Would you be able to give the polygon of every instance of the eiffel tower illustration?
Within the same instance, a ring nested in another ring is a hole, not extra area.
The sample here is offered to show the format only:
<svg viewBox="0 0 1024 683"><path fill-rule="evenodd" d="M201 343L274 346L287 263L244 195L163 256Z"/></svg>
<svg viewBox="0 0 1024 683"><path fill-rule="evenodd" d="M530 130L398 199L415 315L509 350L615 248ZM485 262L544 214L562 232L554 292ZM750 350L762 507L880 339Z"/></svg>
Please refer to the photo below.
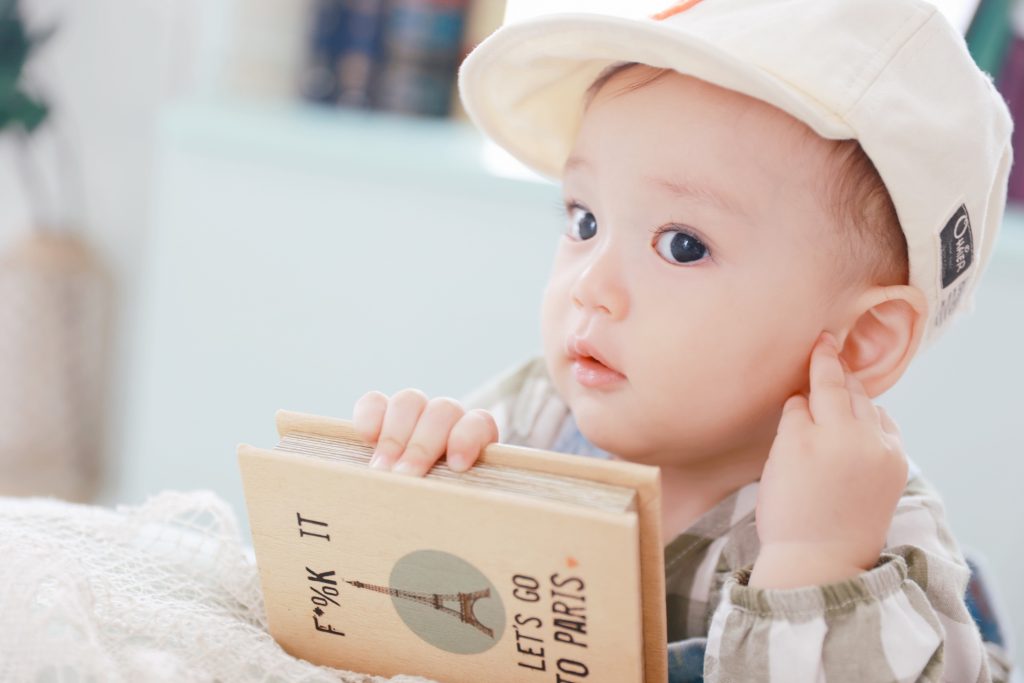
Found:
<svg viewBox="0 0 1024 683"><path fill-rule="evenodd" d="M490 588L470 593L461 592L452 594L424 593L393 588L386 586L380 586L357 581L345 580L349 584L359 588L381 593L427 605L441 612L457 618L463 623L471 625L489 637L493 639L494 633L492 629L479 622L473 613L474 603L478 600L490 596ZM445 602L458 602L459 609L447 606Z"/></svg>

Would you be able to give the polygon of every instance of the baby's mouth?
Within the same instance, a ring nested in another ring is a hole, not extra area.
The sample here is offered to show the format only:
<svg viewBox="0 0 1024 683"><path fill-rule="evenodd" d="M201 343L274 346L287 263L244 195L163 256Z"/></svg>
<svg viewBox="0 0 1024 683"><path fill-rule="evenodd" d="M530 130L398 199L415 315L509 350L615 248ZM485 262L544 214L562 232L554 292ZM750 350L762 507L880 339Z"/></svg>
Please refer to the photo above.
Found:
<svg viewBox="0 0 1024 683"><path fill-rule="evenodd" d="M605 365L594 357L579 355L572 360L572 373L576 381L585 387L596 388L616 385L626 379L623 374Z"/></svg>
<svg viewBox="0 0 1024 683"><path fill-rule="evenodd" d="M594 357L586 356L581 356L575 359L575 360L585 366L591 368L598 370L603 370L617 372L610 368Z"/></svg>
<svg viewBox="0 0 1024 683"><path fill-rule="evenodd" d="M588 339L577 337L570 337L567 344L567 349L570 362L576 363L591 372L611 373L620 377L625 377L622 373L607 363L605 359L601 357L598 349Z"/></svg>
<svg viewBox="0 0 1024 683"><path fill-rule="evenodd" d="M624 377L623 373L608 365L598 357L586 354L581 354L573 360L593 371L599 371L605 373L612 373L619 376Z"/></svg>

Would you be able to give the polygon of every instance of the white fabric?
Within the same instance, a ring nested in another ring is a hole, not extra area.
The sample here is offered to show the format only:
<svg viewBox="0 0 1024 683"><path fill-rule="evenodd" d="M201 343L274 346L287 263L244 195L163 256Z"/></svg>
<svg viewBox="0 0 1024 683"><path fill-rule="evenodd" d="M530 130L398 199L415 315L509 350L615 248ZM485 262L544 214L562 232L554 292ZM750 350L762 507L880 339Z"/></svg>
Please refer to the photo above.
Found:
<svg viewBox="0 0 1024 683"><path fill-rule="evenodd" d="M46 499L0 498L0 682L14 683L46 681L159 682L257 681L355 683L431 683L420 677L398 676L390 679L316 666L286 654L268 634L255 564L243 546L233 512L226 503L210 492L163 492L140 506L110 509Z"/></svg>

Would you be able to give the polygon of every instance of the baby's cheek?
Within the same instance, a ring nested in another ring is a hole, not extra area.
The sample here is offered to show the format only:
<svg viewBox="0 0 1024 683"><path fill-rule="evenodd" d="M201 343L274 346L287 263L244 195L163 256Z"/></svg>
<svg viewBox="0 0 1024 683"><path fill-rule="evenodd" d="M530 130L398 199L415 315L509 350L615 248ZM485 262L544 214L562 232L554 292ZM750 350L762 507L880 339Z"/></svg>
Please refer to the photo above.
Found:
<svg viewBox="0 0 1024 683"><path fill-rule="evenodd" d="M568 309L555 290L547 289L543 295L541 307L541 332L545 348L550 349L560 335L564 337L568 334L566 317Z"/></svg>
<svg viewBox="0 0 1024 683"><path fill-rule="evenodd" d="M756 372L756 364L725 341L705 346L694 343L682 344L673 351L661 354L662 362L647 365L642 375L635 378L634 388L642 394L644 403L674 418L688 421L713 423L727 421L727 415L743 416L757 411L757 405L765 403L767 398L763 384L765 377Z"/></svg>

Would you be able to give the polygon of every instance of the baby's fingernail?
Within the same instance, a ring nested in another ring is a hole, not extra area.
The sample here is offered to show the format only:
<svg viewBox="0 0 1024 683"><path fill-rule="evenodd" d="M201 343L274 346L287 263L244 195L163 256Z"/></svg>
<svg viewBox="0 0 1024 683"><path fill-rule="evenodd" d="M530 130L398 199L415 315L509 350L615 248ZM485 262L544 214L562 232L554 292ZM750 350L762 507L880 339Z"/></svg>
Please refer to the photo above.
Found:
<svg viewBox="0 0 1024 683"><path fill-rule="evenodd" d="M387 464L386 460L382 457L380 453L376 452L375 451L369 462L369 467L376 469L387 469Z"/></svg>
<svg viewBox="0 0 1024 683"><path fill-rule="evenodd" d="M449 469L455 471L462 471L466 469L465 460L464 456L457 454L448 454L446 458Z"/></svg>
<svg viewBox="0 0 1024 683"><path fill-rule="evenodd" d="M822 339L826 345L833 349L838 350L838 343L835 337L829 332L825 331L822 335Z"/></svg>
<svg viewBox="0 0 1024 683"><path fill-rule="evenodd" d="M390 470L395 473L402 474L412 474L414 469L412 464L406 461L400 461Z"/></svg>

